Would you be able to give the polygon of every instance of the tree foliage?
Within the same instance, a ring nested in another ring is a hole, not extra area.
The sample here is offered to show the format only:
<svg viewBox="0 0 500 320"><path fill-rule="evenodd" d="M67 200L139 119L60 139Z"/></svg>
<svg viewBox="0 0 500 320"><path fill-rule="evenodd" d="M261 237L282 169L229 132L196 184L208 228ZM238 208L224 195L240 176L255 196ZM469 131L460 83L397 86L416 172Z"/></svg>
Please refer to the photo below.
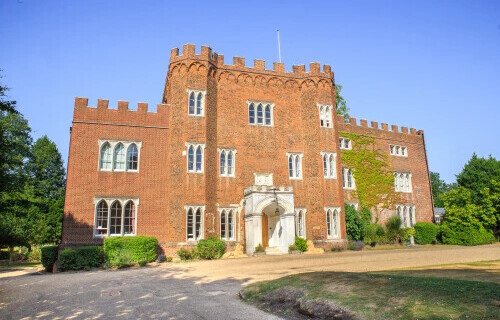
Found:
<svg viewBox="0 0 500 320"><path fill-rule="evenodd" d="M350 117L349 113L350 109L348 108L345 100L341 94L341 93L343 86L339 84L335 84L336 104L336 112L338 115L342 115L346 120Z"/></svg>
<svg viewBox="0 0 500 320"><path fill-rule="evenodd" d="M374 142L374 138L346 132L342 132L341 136L351 139L352 143L352 149L343 151L341 155L343 163L352 170L356 185L356 189L351 191L353 196L358 199L361 206L375 211L375 220L378 221L378 216L380 212L393 206L399 198L393 187L394 183L393 169L388 156L376 148Z"/></svg>
<svg viewBox="0 0 500 320"><path fill-rule="evenodd" d="M56 145L45 136L32 143L31 130L26 119L14 109L15 101L4 101L6 87L1 84L0 95L0 245L12 247L18 245L30 247L34 245L59 242L61 236L65 181L65 172L61 156L57 149Z"/></svg>
<svg viewBox="0 0 500 320"><path fill-rule="evenodd" d="M351 205L345 203L345 208L346 230L347 236L349 240L362 240L364 232L364 222L361 217L358 211Z"/></svg>
<svg viewBox="0 0 500 320"><path fill-rule="evenodd" d="M500 162L490 155L488 158L480 158L474 153L468 163L464 167L461 173L457 175L457 181L458 185L471 191L472 202L476 203L480 203L484 188L488 188L491 190L493 187L493 181L500 182Z"/></svg>
<svg viewBox="0 0 500 320"><path fill-rule="evenodd" d="M434 206L440 208L444 207L444 203L440 196L452 188L454 186L451 184L447 184L444 180L440 179L440 174L436 172L430 172L431 183L432 195L433 193Z"/></svg>

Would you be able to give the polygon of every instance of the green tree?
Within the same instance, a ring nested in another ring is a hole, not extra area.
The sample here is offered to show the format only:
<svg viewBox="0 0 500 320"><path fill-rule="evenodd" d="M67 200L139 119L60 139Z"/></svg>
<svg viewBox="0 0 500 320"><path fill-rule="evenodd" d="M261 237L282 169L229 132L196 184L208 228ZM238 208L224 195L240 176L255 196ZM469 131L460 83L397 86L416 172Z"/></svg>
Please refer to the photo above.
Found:
<svg viewBox="0 0 500 320"><path fill-rule="evenodd" d="M364 222L361 217L358 211L353 206L346 203L345 206L346 231L348 239L351 240L362 240L364 232Z"/></svg>
<svg viewBox="0 0 500 320"><path fill-rule="evenodd" d="M444 207L444 203L440 196L450 189L450 185L448 185L445 181L440 179L440 174L436 172L430 172L431 183L431 187L434 201L434 206L436 207L440 207L440 208Z"/></svg>
<svg viewBox="0 0 500 320"><path fill-rule="evenodd" d="M6 100L7 94L6 96L6 92L10 89L8 87L3 84L1 80L4 77L0 75L0 112L3 112L18 113L18 112L15 107L16 107L16 101L8 100ZM2 71L0 68L0 72Z"/></svg>
<svg viewBox="0 0 500 320"><path fill-rule="evenodd" d="M471 191L471 195L473 203L479 204L481 201L484 188L489 188L490 190L494 188L492 180L499 182L500 180L500 161L497 160L490 155L488 158L480 158L474 153L468 163L464 167L461 173L457 175L457 181L458 185Z"/></svg>
<svg viewBox="0 0 500 320"><path fill-rule="evenodd" d="M349 112L351 110L347 107L346 102L341 93L343 86L339 84L335 84L336 104L336 113L339 115L343 115L346 120L350 118Z"/></svg>

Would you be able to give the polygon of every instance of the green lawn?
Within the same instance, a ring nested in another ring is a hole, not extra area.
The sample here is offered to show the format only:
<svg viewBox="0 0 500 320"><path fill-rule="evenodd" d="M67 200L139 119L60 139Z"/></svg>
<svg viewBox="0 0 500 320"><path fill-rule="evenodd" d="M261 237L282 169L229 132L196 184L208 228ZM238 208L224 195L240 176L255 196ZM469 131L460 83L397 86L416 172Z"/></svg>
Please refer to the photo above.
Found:
<svg viewBox="0 0 500 320"><path fill-rule="evenodd" d="M429 276L426 275L423 269L415 270L402 270L372 273L324 272L307 273L289 276L276 280L254 284L249 286L244 289L245 300L269 310L267 300L271 293L278 288L287 287L299 288L305 291L305 299L315 299L330 300L358 316L367 319L500 319L500 285L497 281L498 273L488 273L489 268L496 268L499 263L484 263L472 266L473 272L465 267L461 269L451 265L449 269L429 270ZM451 276L447 276L446 270L452 270ZM486 281L491 274L491 281ZM481 274L481 267L485 268ZM478 281L473 279L479 276Z"/></svg>

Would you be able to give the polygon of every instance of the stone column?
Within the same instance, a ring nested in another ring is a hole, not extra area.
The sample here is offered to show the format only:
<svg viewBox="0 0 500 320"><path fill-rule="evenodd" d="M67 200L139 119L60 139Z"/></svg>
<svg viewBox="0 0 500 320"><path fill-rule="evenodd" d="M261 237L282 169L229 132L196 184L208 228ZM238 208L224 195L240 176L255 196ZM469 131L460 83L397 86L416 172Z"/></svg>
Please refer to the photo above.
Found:
<svg viewBox="0 0 500 320"><path fill-rule="evenodd" d="M246 216L245 219L246 251L247 255L252 255L255 251L255 247L262 243L262 213L255 213Z"/></svg>

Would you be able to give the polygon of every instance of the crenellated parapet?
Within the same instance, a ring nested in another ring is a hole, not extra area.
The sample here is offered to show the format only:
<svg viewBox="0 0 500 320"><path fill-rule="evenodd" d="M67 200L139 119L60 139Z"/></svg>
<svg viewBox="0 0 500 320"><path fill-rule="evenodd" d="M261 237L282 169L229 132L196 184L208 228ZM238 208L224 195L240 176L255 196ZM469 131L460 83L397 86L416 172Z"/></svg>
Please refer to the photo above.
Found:
<svg viewBox="0 0 500 320"><path fill-rule="evenodd" d="M343 116L337 115L336 120L337 127L339 132L344 131L359 134L372 134L375 136L390 138L395 139L403 139L403 140L407 137L421 139L423 135L423 130L418 130L414 128L410 128L403 126L399 127L398 125L390 125L390 126L386 123L380 123L380 124L376 121L372 121L368 125L368 121L364 119L360 119L358 125L356 118L350 117L348 122L346 122Z"/></svg>
<svg viewBox="0 0 500 320"><path fill-rule="evenodd" d="M217 76L217 80L226 79L232 79L236 82L242 81L249 82L248 76L253 84L260 83L271 85L281 84L285 86L288 81L294 81L296 84L288 83L288 86L296 86L300 88L304 85L310 86L311 85L328 87L333 85L334 78L334 74L330 66L325 64L322 69L319 62L311 62L307 71L305 65L292 65L292 72L286 72L284 63L274 62L272 70L266 69L266 62L263 60L254 59L252 68L245 65L245 58L241 57L233 57L233 64L229 65L225 64L223 55L213 52L211 48L203 45L199 54L195 52L195 45L189 44L185 44L182 49L181 53L178 47L171 50L169 75L175 75L177 70L177 72L194 70L198 71L202 69L210 75ZM272 81L273 78L279 80Z"/></svg>
<svg viewBox="0 0 500 320"><path fill-rule="evenodd" d="M116 110L109 108L109 101L104 99L98 99L97 106L88 106L88 98L76 97L75 100L73 122L101 123L106 124L127 125L136 126L167 127L169 112L167 104L157 104L157 108L156 112L152 112L148 111L148 103L139 102L137 106L137 110L133 110L129 109L129 101L118 101Z"/></svg>

